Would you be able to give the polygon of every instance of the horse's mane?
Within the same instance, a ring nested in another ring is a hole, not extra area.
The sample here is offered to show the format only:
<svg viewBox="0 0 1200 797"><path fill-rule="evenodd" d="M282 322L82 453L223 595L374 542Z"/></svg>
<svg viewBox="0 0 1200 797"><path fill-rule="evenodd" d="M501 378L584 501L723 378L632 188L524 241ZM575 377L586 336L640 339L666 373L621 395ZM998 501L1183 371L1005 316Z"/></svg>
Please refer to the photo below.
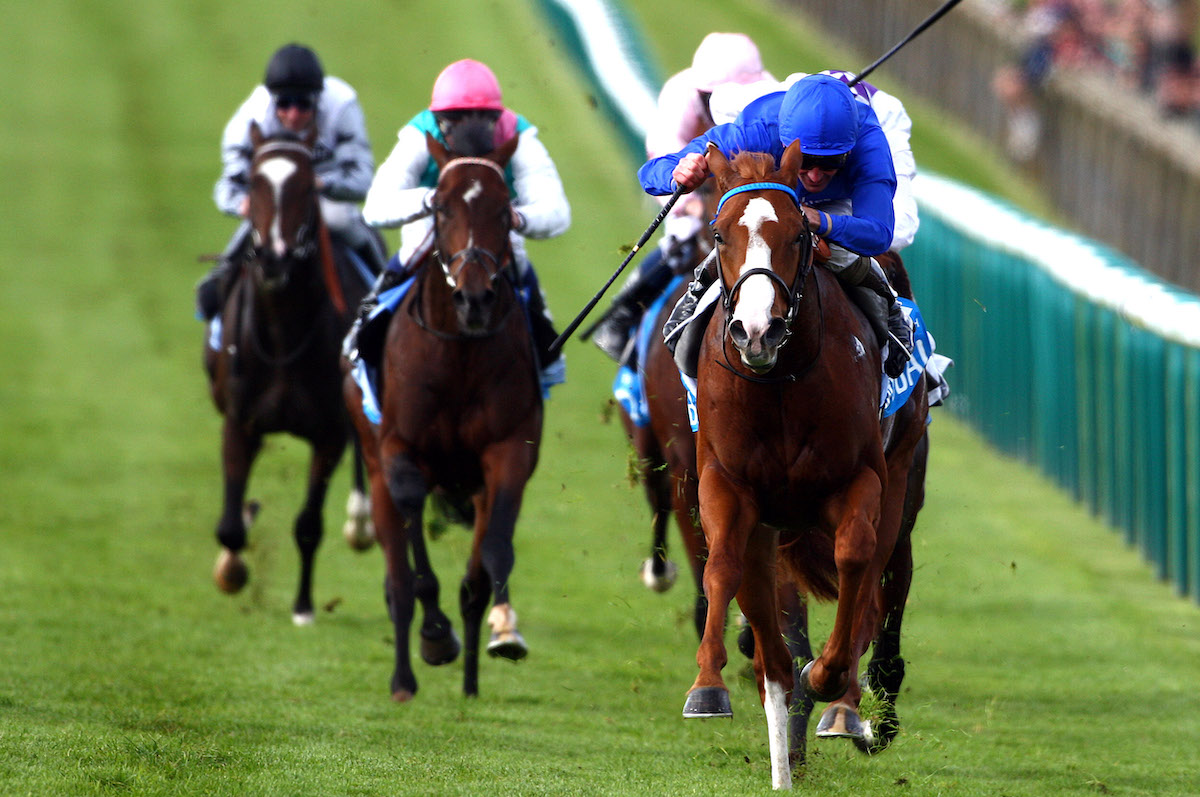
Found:
<svg viewBox="0 0 1200 797"><path fill-rule="evenodd" d="M777 169L773 156L768 153L744 151L736 153L731 163L734 169L741 177L753 180L762 180L774 174Z"/></svg>

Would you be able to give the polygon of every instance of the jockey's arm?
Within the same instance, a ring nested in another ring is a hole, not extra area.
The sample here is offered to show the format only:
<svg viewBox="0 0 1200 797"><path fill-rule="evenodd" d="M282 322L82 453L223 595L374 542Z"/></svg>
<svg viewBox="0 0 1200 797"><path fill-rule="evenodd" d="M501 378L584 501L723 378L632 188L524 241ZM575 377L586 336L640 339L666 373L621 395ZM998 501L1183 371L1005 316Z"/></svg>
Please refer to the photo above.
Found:
<svg viewBox="0 0 1200 797"><path fill-rule="evenodd" d="M511 160L515 197L513 207L524 223L517 231L526 238L543 239L558 236L569 228L571 221L570 205L555 165L547 150L538 137L536 127L530 127L520 133L520 141Z"/></svg>
<svg viewBox="0 0 1200 797"><path fill-rule="evenodd" d="M363 215L367 223L375 227L395 228L430 214L428 202L433 189L421 185L421 179L430 161L424 133L412 125L406 125L399 131L396 145L377 171L366 194Z"/></svg>
<svg viewBox="0 0 1200 797"><path fill-rule="evenodd" d="M322 194L331 199L358 202L365 198L371 185L374 172L374 160L366 130L364 115L357 100L344 104L333 121L334 151L329 166L321 170Z"/></svg>
<svg viewBox="0 0 1200 797"><path fill-rule="evenodd" d="M255 108L267 100L266 91L260 86L237 110L227 123L223 131L221 144L222 172L214 187L214 202L221 212L231 216L239 216L244 201L248 194L248 183L253 151L249 135L250 122L255 118ZM262 96L258 96L261 89Z"/></svg>

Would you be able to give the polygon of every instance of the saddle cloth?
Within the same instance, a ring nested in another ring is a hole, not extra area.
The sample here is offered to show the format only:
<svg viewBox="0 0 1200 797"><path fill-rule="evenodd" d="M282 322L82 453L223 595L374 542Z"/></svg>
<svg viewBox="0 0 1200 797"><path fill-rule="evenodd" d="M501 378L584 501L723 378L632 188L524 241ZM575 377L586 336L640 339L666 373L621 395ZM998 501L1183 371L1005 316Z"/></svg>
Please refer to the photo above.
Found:
<svg viewBox="0 0 1200 797"><path fill-rule="evenodd" d="M945 371L954 362L949 358L935 353L935 341L924 322L916 303L900 296L903 309L913 323L914 335L914 350L904 372L897 378L882 377L880 407L880 419L886 418L900 409L911 396L919 378L928 371L932 384L929 396L930 405L940 404L950 391L943 375ZM698 431L699 425L695 402L697 385L696 379L680 370L680 376L687 399L689 420L693 432ZM881 361L887 357L885 351Z"/></svg>

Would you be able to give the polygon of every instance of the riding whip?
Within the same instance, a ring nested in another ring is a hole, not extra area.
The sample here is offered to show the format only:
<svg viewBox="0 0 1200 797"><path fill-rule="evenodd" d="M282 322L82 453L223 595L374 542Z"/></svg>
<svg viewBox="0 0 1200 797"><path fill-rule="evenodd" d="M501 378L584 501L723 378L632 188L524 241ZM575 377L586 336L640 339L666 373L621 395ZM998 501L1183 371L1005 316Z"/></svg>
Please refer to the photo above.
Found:
<svg viewBox="0 0 1200 797"><path fill-rule="evenodd" d="M664 220L676 202L685 191L681 185L675 190L651 224L642 235L618 268L602 287L558 337L553 341L549 348L549 358L553 360L565 342L577 328L600 300L608 289L626 267L635 255L654 233Z"/></svg>
<svg viewBox="0 0 1200 797"><path fill-rule="evenodd" d="M948 0L921 23L909 34L878 59L855 76L848 85L852 87L862 80L904 46L937 21L962 0Z"/></svg>

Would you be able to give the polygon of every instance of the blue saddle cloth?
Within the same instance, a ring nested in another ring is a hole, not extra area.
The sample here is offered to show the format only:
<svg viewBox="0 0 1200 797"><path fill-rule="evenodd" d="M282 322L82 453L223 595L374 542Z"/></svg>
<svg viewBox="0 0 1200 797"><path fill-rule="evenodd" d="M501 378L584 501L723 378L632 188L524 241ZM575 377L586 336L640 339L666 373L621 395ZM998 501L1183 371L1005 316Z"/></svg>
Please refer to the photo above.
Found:
<svg viewBox="0 0 1200 797"><path fill-rule="evenodd" d="M636 371L627 365L621 365L618 369L613 385L614 397L629 417L635 426L644 427L649 423L649 413L646 399L644 367L650 346L654 339L655 335L659 334L657 319L668 298L684 280L684 275L676 275L656 300L647 308L635 330L635 355Z"/></svg>
<svg viewBox="0 0 1200 797"><path fill-rule="evenodd" d="M371 423L378 425L382 418L377 392L380 363L361 348L352 362L351 375L363 394L362 405L365 415ZM387 324L403 299L415 283L414 276L409 276L403 283L381 294L375 307L364 322L358 333L360 341L369 335L378 336L375 326ZM549 387L565 382L565 369L560 359L557 367L544 369L541 375L541 384L543 399L549 398ZM516 286L527 325L529 323L528 307L530 286Z"/></svg>
<svg viewBox="0 0 1200 797"><path fill-rule="evenodd" d="M892 415L906 403L934 354L935 342L928 330L917 306L913 301L900 297L900 301L906 313L913 322L914 332L914 350L905 370L898 378L883 377L881 388L880 409L881 419ZM681 372L680 377L686 393L689 419L693 433L699 426L695 405L696 395L696 381Z"/></svg>

